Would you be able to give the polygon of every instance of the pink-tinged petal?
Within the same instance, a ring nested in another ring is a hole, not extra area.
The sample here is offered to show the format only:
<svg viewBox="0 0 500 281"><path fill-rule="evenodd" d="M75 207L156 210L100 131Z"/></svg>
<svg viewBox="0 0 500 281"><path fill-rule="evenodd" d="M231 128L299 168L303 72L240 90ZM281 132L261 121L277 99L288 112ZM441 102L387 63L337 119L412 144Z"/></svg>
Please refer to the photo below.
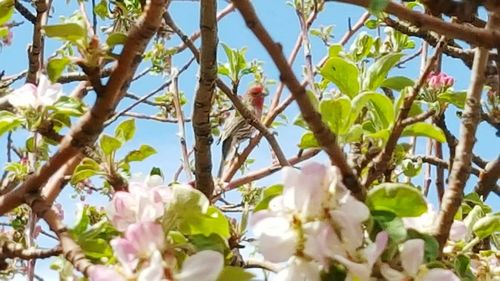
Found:
<svg viewBox="0 0 500 281"><path fill-rule="evenodd" d="M460 281L460 280L452 271L444 269L438 268L433 268L435 269L431 269L419 280L424 281Z"/></svg>
<svg viewBox="0 0 500 281"><path fill-rule="evenodd" d="M391 268L388 264L384 263L380 266L380 272L385 279L385 280L390 281L404 281L408 280L407 276L404 274L398 271Z"/></svg>
<svg viewBox="0 0 500 281"><path fill-rule="evenodd" d="M136 219L136 213L137 205L133 196L129 192L116 192L107 210L108 216L115 227L120 231L125 231L129 225L135 223Z"/></svg>
<svg viewBox="0 0 500 281"><path fill-rule="evenodd" d="M141 256L149 256L153 252L157 250L162 250L164 243L164 233L162 227L158 224L150 222L139 223L133 224L129 226L125 235L126 239L131 242Z"/></svg>
<svg viewBox="0 0 500 281"><path fill-rule="evenodd" d="M403 269L411 276L416 276L420 266L423 262L424 254L424 241L421 239L412 239L407 241L402 245L402 249L400 253L401 261Z"/></svg>
<svg viewBox="0 0 500 281"><path fill-rule="evenodd" d="M370 268L374 265L377 260L384 251L387 245L389 237L387 233L388 232L382 231L377 234L375 241L375 243L371 244L364 249L364 251L365 257Z"/></svg>
<svg viewBox="0 0 500 281"><path fill-rule="evenodd" d="M90 281L111 281L109 280L116 281L126 281L125 278L114 270L108 267L101 265L95 265L90 268L89 273L89 277Z"/></svg>
<svg viewBox="0 0 500 281"><path fill-rule="evenodd" d="M206 281L216 281L223 269L224 259L222 255L218 252L210 250L206 250L197 253L194 255L187 258L183 263L181 272L175 276L175 281L197 281L201 280Z"/></svg>
<svg viewBox="0 0 500 281"><path fill-rule="evenodd" d="M164 275L163 260L161 254L159 251L155 251L151 257L151 258L147 267L141 270L138 276L137 281L161 281L166 279L164 279Z"/></svg>
<svg viewBox="0 0 500 281"><path fill-rule="evenodd" d="M111 247L113 248L115 255L126 271L132 273L137 265L138 259L137 255L138 253L137 249L133 243L133 242L126 239L120 238L116 238L110 241Z"/></svg>
<svg viewBox="0 0 500 281"><path fill-rule="evenodd" d="M303 225L304 233L306 237L306 241L304 251L307 255L312 257L323 265L327 265L328 262L326 258L336 255L346 256L346 252L342 245L339 238L335 232L329 224L322 222L314 222L312 223L308 223Z"/></svg>
<svg viewBox="0 0 500 281"><path fill-rule="evenodd" d="M372 271L370 266L369 268L367 264L356 263L342 256L337 255L333 257L333 258L345 266L348 270L349 275L351 276L352 280L365 281L370 281L371 271Z"/></svg>
<svg viewBox="0 0 500 281"><path fill-rule="evenodd" d="M466 236L468 232L466 225L461 221L459 221L455 220L452 225L450 231L449 239L453 241L457 241L465 239Z"/></svg>
<svg viewBox="0 0 500 281"><path fill-rule="evenodd" d="M33 109L36 105L36 93L37 89L35 85L30 83L28 83L19 88L15 90L8 96L8 100L10 104L14 107L33 107Z"/></svg>
<svg viewBox="0 0 500 281"><path fill-rule="evenodd" d="M348 195L343 197L340 203L341 205L337 209L350 217L348 218L354 222L361 223L367 220L370 216L370 212L367 206L358 200L356 200L352 195Z"/></svg>

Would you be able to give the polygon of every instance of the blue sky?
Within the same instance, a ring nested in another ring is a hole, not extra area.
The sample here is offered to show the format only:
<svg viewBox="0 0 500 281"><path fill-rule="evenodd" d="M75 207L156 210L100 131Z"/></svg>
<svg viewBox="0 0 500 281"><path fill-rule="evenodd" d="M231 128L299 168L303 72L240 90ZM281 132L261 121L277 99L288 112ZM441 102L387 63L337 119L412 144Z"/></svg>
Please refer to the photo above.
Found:
<svg viewBox="0 0 500 281"><path fill-rule="evenodd" d="M159 123L154 121L136 120L137 130L136 137L122 149L123 153L138 147L143 143L151 145L157 149L158 153L140 164L132 165L132 171L146 173L154 166L161 167L166 179L170 180L180 164L180 151L176 124ZM275 40L280 42L286 55L290 53L299 32L299 25L294 11L283 1L253 0L259 16ZM234 11L219 23L219 40L235 48L247 47L247 59L259 59L264 62L265 73L270 79L279 80L279 76L269 56L245 25L238 13ZM25 21L23 25L14 29L13 47L3 47L0 53L0 70L5 69L8 76L17 73L27 68L26 48L31 39L31 25L16 14L14 21ZM348 17L354 23L365 10L354 6L329 2L312 27L324 25L334 25L334 41L338 42L348 27ZM198 3L190 1L172 1L170 12L177 24L189 35L198 29ZM480 124L474 151L486 160L490 160L498 156L500 142L492 128L484 123ZM455 90L466 89L469 82L470 72L459 60L444 57L442 70L455 78ZM297 145L303 130L292 126L278 128L278 141L289 158L297 153ZM190 101L184 109L185 114L189 116L192 110L192 102L197 80L197 65L193 64L180 78L180 88L186 95ZM130 92L140 96L148 93L163 83L164 79L160 75L141 79L131 87ZM73 192L68 187L58 199L64 206L67 223L71 225L78 201L71 198ZM251 169L257 169L270 165L269 148L264 139L251 156L257 160ZM400 74L416 80L419 67L419 59L406 63L406 68L394 71L391 75ZM76 9L74 0L67 5L61 3L57 6L49 23L57 23L60 15L67 15ZM327 53L320 39L311 37L313 61L317 62ZM56 280L56 273L48 269L48 261L37 262L37 273L47 280ZM458 135L459 123L454 109L450 109L447 115L448 125L453 134ZM174 57L173 64L179 68L192 56L188 50ZM45 59L56 48L60 46L60 41L46 39ZM303 54L301 50L293 68L300 77L302 72ZM132 111L153 114L157 111L149 106L140 105ZM291 122L298 115L297 107L293 105L285 112ZM220 151L220 146L213 145L214 167L218 167ZM279 178L279 174L256 183L261 186L277 182ZM186 129L189 148L193 145L192 127L188 125ZM498 209L500 205L498 197L490 196L488 203ZM425 141L420 138L417 153L421 154L425 152ZM41 238L40 246L53 246L53 241ZM168 43L169 47L176 46L180 42L174 35ZM16 133L16 142L24 142L25 134ZM100 205L105 204L104 198L93 198L92 201ZM433 185L429 194L432 202L436 202ZM226 61L223 51L219 48L219 61ZM123 108L132 101L124 99L118 108ZM469 190L477 180L473 175L468 184ZM242 91L251 81L247 79L241 83ZM228 4L224 1L219 1L219 11ZM326 163L327 159L323 154L315 158ZM4 164L5 158L3 152L0 156L0 164ZM64 87L68 94L74 85L69 85ZM0 141L0 147L5 147L5 136ZM140 69L148 68L149 62L141 65ZM115 126L110 126L106 131L112 133ZM269 88L270 93L274 93L276 85ZM236 199L236 195L228 195L229 199ZM415 183L422 184L422 179L416 179ZM284 96L290 94L285 89ZM410 50L408 54L415 52Z"/></svg>

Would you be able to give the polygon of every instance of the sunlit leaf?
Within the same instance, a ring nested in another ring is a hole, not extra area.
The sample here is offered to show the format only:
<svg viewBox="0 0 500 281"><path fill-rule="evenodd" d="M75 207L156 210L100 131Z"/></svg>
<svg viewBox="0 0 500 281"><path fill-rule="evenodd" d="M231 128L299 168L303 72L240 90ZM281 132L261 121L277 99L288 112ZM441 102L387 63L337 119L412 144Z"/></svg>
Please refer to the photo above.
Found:
<svg viewBox="0 0 500 281"><path fill-rule="evenodd" d="M125 162L142 161L148 157L156 153L156 150L152 147L148 145L143 144L139 149L135 150L132 151L127 154L124 159Z"/></svg>
<svg viewBox="0 0 500 281"><path fill-rule="evenodd" d="M385 55L377 60L367 69L366 74L363 80L363 85L362 89L366 91L371 90L375 90L382 85L383 82L386 78L389 72L399 61L405 54L399 53L390 53Z"/></svg>
<svg viewBox="0 0 500 281"><path fill-rule="evenodd" d="M420 122L413 124L406 127L405 128L402 133L401 136L415 136L428 137L436 140L442 143L446 142L446 138L442 130L434 125L429 123L423 122Z"/></svg>
<svg viewBox="0 0 500 281"><path fill-rule="evenodd" d="M427 203L420 191L411 185L402 183L383 183L376 186L369 190L366 202L367 206L372 210L385 211L389 211L394 213L400 217L415 217L421 215L427 211Z"/></svg>
<svg viewBox="0 0 500 281"><path fill-rule="evenodd" d="M256 204L255 209L254 207L254 212L261 210L267 209L268 205L271 200L277 196L281 195L283 191L283 185L279 184L277 184L268 187L264 189L262 193L260 202Z"/></svg>
<svg viewBox="0 0 500 281"><path fill-rule="evenodd" d="M359 70L355 64L343 58L339 57L330 57L320 71L321 75L326 79L333 83L338 87L339 91L347 95L352 98L358 94L360 88L359 79L358 81L359 74Z"/></svg>
<svg viewBox="0 0 500 281"><path fill-rule="evenodd" d="M49 60L47 64L47 69L48 77L53 83L57 82L57 81L64 71L64 70L71 62L70 58L65 57L61 57L63 58L55 58L49 59Z"/></svg>
<svg viewBox="0 0 500 281"><path fill-rule="evenodd" d="M386 79L382 82L381 86L384 87L398 91L400 91L407 87L410 87L414 85L414 81L404 76L395 76Z"/></svg>
<svg viewBox="0 0 500 281"><path fill-rule="evenodd" d="M51 25L46 25L42 27L44 32L47 37L52 37L67 41L76 42L85 38L86 34L85 28L78 23L70 22L71 23L66 23Z"/></svg>
<svg viewBox="0 0 500 281"><path fill-rule="evenodd" d="M22 123L22 119L16 115L10 112L6 111L0 111L0 136L9 131L13 130Z"/></svg>
<svg viewBox="0 0 500 281"><path fill-rule="evenodd" d="M100 146L105 156L106 155L110 155L121 147L122 143L121 141L114 137L105 134L101 136L100 142Z"/></svg>

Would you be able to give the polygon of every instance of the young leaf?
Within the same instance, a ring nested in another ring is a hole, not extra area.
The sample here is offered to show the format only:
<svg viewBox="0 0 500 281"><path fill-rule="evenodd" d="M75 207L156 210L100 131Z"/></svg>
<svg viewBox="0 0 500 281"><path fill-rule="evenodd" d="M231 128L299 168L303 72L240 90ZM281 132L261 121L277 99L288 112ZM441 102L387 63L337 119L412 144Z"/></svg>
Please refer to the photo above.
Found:
<svg viewBox="0 0 500 281"><path fill-rule="evenodd" d="M372 215L376 223L381 229L386 231L391 239L392 242L397 243L403 242L407 236L407 231L403 222L402 219L397 216L393 213L389 211L372 211Z"/></svg>
<svg viewBox="0 0 500 281"><path fill-rule="evenodd" d="M13 130L22 123L22 119L14 114L10 112L6 111L0 111L0 136L9 131Z"/></svg>
<svg viewBox="0 0 500 281"><path fill-rule="evenodd" d="M312 132L308 131L302 135L300 142L298 146L303 149L310 148L314 148L319 147L319 145Z"/></svg>
<svg viewBox="0 0 500 281"><path fill-rule="evenodd" d="M0 26L1 26L7 22L8 21L9 21L14 11L14 0L1 0L0 3Z"/></svg>
<svg viewBox="0 0 500 281"><path fill-rule="evenodd" d="M232 281L236 280L241 281L248 281L252 280L255 276L251 273L246 271L242 268L241 267L229 266L225 266L220 276L219 277L218 281Z"/></svg>
<svg viewBox="0 0 500 281"><path fill-rule="evenodd" d="M438 100L442 102L445 102L450 103L454 105L458 108L460 109L464 109L467 92L466 91L450 92L447 91L439 95L438 96Z"/></svg>
<svg viewBox="0 0 500 281"><path fill-rule="evenodd" d="M380 86L384 87L398 91L400 91L407 87L410 87L414 85L414 81L406 77L402 76L396 76L385 79Z"/></svg>
<svg viewBox="0 0 500 281"><path fill-rule="evenodd" d="M124 159L125 162L141 161L152 155L156 153L156 150L152 147L148 145L142 145L139 149L129 152Z"/></svg>
<svg viewBox="0 0 500 281"><path fill-rule="evenodd" d="M111 49L117 45L123 45L125 42L127 38L127 35L124 33L119 32L115 32L115 33L110 34L106 40L106 43L110 49Z"/></svg>
<svg viewBox="0 0 500 281"><path fill-rule="evenodd" d="M345 97L334 98L336 99L325 100L320 103L320 112L324 121L326 121L333 133L340 135L344 135L348 129L346 120L347 121L351 112L351 102L349 98Z"/></svg>
<svg viewBox="0 0 500 281"><path fill-rule="evenodd" d="M376 61L369 67L363 80L363 85L362 89L366 91L375 90L382 85L383 82L386 78L389 72L399 61L405 54L399 53L390 53L380 58Z"/></svg>
<svg viewBox="0 0 500 281"><path fill-rule="evenodd" d="M402 136L420 136L432 138L442 143L446 142L446 138L442 130L434 125L429 123L423 122L419 122L414 124L413 124L406 127L403 131L401 135Z"/></svg>
<svg viewBox="0 0 500 281"><path fill-rule="evenodd" d="M368 207L372 210L385 211L389 211L394 213L400 217L416 217L421 215L427 211L427 203L419 190L410 185L402 183L383 183L376 186L368 192L366 203Z"/></svg>
<svg viewBox="0 0 500 281"><path fill-rule="evenodd" d="M61 57L63 58L53 58L48 61L47 68L48 77L51 82L56 83L59 78L62 74L67 65L71 63L70 59L66 57Z"/></svg>
<svg viewBox="0 0 500 281"><path fill-rule="evenodd" d="M262 193L261 200L259 203L257 203L254 209L254 212L261 210L267 209L268 207L269 202L275 197L281 195L283 191L283 185L279 184L278 184L267 187Z"/></svg>
<svg viewBox="0 0 500 281"><path fill-rule="evenodd" d="M85 38L86 34L85 28L77 23L71 22L69 23L58 24L52 25L46 25L42 27L44 32L47 37L52 37L66 41L70 41L74 43Z"/></svg>
<svg viewBox="0 0 500 281"><path fill-rule="evenodd" d="M474 233L478 236L479 239L483 239L487 237L496 232L500 232L500 213L495 213L497 214L489 214L484 217L481 218L474 224L473 229Z"/></svg>
<svg viewBox="0 0 500 281"><path fill-rule="evenodd" d="M115 137L124 142L131 140L135 134L136 127L135 126L135 119L131 118L124 121L117 126L115 130Z"/></svg>
<svg viewBox="0 0 500 281"><path fill-rule="evenodd" d="M371 110L375 114L376 118L377 125L379 125L379 129L384 129L389 127L394 122L395 118L395 114L392 100L386 96L382 94L375 92L364 92L352 99L352 110L350 115L348 127L352 126L355 120L363 108L369 104Z"/></svg>
<svg viewBox="0 0 500 281"><path fill-rule="evenodd" d="M71 179L70 183L74 185L84 180L93 176L101 173L101 168L99 164L94 160L90 158L86 158L76 167Z"/></svg>
<svg viewBox="0 0 500 281"><path fill-rule="evenodd" d="M122 143L121 141L114 137L105 134L101 136L100 142L100 146L105 156L111 155L114 152L121 147Z"/></svg>
<svg viewBox="0 0 500 281"><path fill-rule="evenodd" d="M330 57L325 64L320 70L320 74L326 79L330 81L335 84L342 93L347 95L352 98L358 94L360 87L359 80L358 82L359 70L355 64L343 58L339 57Z"/></svg>

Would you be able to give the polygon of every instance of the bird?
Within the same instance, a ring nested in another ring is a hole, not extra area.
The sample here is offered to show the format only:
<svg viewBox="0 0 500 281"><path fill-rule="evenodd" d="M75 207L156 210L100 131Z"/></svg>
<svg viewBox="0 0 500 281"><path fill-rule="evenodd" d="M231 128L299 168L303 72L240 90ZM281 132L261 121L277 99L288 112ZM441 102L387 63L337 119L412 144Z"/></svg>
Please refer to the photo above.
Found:
<svg viewBox="0 0 500 281"><path fill-rule="evenodd" d="M246 139L251 137L255 130L253 126L247 122L246 118L240 115L238 111L234 109L224 123L221 135L218 141L218 145L222 141L222 155L218 175L220 179L223 175L225 163L228 159L232 159L236 151L237 146ZM240 98L245 106L253 113L257 120L261 120L265 96L264 85L256 84L248 89L248 91L242 96Z"/></svg>

